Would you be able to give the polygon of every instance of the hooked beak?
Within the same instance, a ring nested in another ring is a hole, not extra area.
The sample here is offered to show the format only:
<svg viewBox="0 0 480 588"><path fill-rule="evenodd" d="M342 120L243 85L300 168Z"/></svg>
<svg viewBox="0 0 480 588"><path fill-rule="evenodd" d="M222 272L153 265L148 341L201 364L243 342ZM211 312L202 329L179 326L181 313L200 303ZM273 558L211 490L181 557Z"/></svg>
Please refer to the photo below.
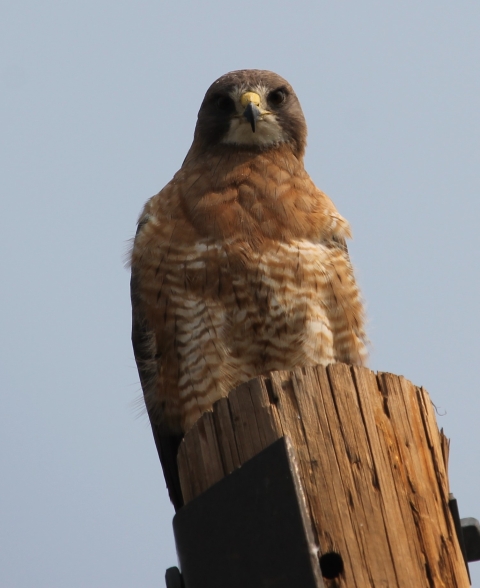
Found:
<svg viewBox="0 0 480 588"><path fill-rule="evenodd" d="M257 106L250 102L244 111L243 115L247 120L250 124L253 132L255 133L256 127L256 122L259 117L261 113Z"/></svg>
<svg viewBox="0 0 480 588"><path fill-rule="evenodd" d="M255 133L256 127L256 123L261 114L262 114L259 108L260 102L260 97L257 93L251 92L245 92L241 97L241 103L245 108L243 115L247 120L250 124L253 132Z"/></svg>

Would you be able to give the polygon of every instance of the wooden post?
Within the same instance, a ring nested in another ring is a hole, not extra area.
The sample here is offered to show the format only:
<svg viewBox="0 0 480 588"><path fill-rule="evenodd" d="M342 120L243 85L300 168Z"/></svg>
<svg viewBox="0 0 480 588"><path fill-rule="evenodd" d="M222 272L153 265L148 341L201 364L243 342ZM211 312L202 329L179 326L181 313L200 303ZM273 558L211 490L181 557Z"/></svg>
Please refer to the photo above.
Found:
<svg viewBox="0 0 480 588"><path fill-rule="evenodd" d="M275 372L242 385L215 404L213 412L206 413L186 435L179 450L178 461L184 499L187 503L280 437L287 435L293 444L306 497L314 535L319 547L319 556L339 554L344 570L324 580L326 586L344 588L468 588L470 583L448 506L449 492L446 465L448 458L448 442L438 430L431 401L426 391L401 377L386 373L375 374L366 368L335 364L327 367L300 368L292 372Z"/></svg>

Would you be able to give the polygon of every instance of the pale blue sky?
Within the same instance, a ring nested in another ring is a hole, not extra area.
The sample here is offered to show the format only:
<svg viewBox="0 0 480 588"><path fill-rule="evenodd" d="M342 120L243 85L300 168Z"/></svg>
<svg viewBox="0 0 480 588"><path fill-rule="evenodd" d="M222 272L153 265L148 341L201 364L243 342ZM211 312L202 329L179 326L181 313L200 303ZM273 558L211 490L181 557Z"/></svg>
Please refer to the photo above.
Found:
<svg viewBox="0 0 480 588"><path fill-rule="evenodd" d="M477 373L480 350L480 138L480 4L476 1L317 1L170 2L102 0L77 2L4 0L0 9L1 290L0 297L0 586L7 588L117 588L162 586L165 568L176 564L169 503L147 419L134 402L142 395L130 345L129 275L122 263L142 204L172 177L189 148L200 102L210 82L229 70L248 67L274 70L290 81L301 100L310 130L306 169L352 224L355 239L349 246L368 308L372 368L402 374L428 390L439 411L438 422L451 439L450 482L462 515L480 518L480 389ZM480 588L480 565L471 564L473 587Z"/></svg>

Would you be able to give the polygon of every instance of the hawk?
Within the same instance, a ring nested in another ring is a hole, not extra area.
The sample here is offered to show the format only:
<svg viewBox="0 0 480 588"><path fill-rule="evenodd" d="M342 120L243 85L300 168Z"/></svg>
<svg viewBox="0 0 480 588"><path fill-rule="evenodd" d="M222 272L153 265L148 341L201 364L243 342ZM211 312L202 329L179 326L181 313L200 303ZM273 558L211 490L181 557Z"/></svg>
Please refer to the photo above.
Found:
<svg viewBox="0 0 480 588"><path fill-rule="evenodd" d="M269 371L336 362L361 365L366 357L364 310L344 240L350 236L349 225L326 195L316 187L304 168L307 128L299 100L288 82L272 71L242 70L225 74L210 86L200 107L193 142L182 165L171 181L147 202L140 217L131 256L132 341L144 397L171 499L176 509L183 505L176 462L177 447L185 431L220 398L242 382Z"/></svg>

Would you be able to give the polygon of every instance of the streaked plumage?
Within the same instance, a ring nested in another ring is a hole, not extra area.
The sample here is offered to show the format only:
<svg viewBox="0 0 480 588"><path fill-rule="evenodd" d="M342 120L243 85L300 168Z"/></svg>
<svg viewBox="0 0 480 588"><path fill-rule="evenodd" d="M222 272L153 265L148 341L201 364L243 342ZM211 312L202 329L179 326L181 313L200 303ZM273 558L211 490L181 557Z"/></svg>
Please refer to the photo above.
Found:
<svg viewBox="0 0 480 588"><path fill-rule="evenodd" d="M273 72L246 70L225 74L210 87L200 109L193 144L180 170L161 192L148 201L140 218L132 253L133 344L146 404L174 506L181 506L174 456L181 436L216 401L240 383L268 371L335 362L362 364L366 358L363 307L345 245L351 229L329 198L316 187L305 170L303 160L306 141L306 125L297 97L288 83Z"/></svg>

